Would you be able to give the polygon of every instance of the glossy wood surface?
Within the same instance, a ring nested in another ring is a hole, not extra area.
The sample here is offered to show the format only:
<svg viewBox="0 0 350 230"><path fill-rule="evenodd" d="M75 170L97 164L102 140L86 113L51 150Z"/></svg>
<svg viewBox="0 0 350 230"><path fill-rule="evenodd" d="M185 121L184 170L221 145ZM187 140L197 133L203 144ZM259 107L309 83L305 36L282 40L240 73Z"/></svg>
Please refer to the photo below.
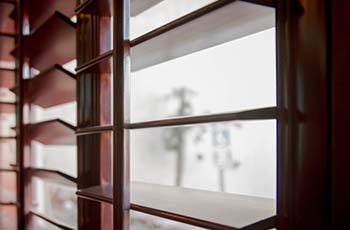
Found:
<svg viewBox="0 0 350 230"><path fill-rule="evenodd" d="M112 51L108 51L96 57L77 67L76 72L77 70L77 74L86 73L111 73L111 69L112 63L111 65L113 53Z"/></svg>
<svg viewBox="0 0 350 230"><path fill-rule="evenodd" d="M76 57L76 35L75 31L76 25L68 18L62 14L57 11L39 27L29 36L26 36L24 42L25 54L30 60L30 65L35 68L39 70L44 70L56 64L62 65L72 60ZM52 28L56 28L53 31Z"/></svg>
<svg viewBox="0 0 350 230"><path fill-rule="evenodd" d="M26 125L26 131L30 140L34 140L46 145L72 145L76 144L75 127L59 119L54 119L56 120L51 120L33 124Z"/></svg>
<svg viewBox="0 0 350 230"><path fill-rule="evenodd" d="M37 76L27 81L28 88L28 92L29 96L26 98L27 102L38 105L44 108L46 108L74 101L76 100L76 82L75 75L66 70L62 66L56 65L44 71Z"/></svg>

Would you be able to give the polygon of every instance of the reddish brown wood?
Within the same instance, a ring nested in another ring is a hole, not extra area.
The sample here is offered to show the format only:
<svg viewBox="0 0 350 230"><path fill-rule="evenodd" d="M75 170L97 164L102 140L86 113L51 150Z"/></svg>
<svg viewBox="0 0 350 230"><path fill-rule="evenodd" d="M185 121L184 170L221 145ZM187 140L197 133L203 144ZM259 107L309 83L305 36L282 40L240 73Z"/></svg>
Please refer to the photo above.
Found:
<svg viewBox="0 0 350 230"><path fill-rule="evenodd" d="M69 186L75 187L77 179L71 176L56 170L45 169L41 168L29 167L30 168L25 168L25 176L30 177L34 176L51 182Z"/></svg>
<svg viewBox="0 0 350 230"><path fill-rule="evenodd" d="M0 60L5 61L14 61L14 57L10 54L11 52L15 47L15 40L13 37L7 36L0 36Z"/></svg>
<svg viewBox="0 0 350 230"><path fill-rule="evenodd" d="M48 68L56 64L62 65L72 60L76 57L76 34L75 30L76 26L71 20L59 12L56 12L48 19L29 36L25 38L24 44L26 57L30 58L30 65L35 68L39 70L43 70ZM56 28L53 31L52 28Z"/></svg>
<svg viewBox="0 0 350 230"><path fill-rule="evenodd" d="M3 88L7 88L9 89L14 87L15 85L15 70L1 69L0 70L0 87Z"/></svg>
<svg viewBox="0 0 350 230"><path fill-rule="evenodd" d="M10 13L14 10L15 6L15 2L14 1L10 2L2 2L4 1L0 2L0 32L7 33L11 33L11 34L15 33L16 30L15 23L10 17Z"/></svg>
<svg viewBox="0 0 350 230"><path fill-rule="evenodd" d="M83 73L111 73L111 66L113 51L108 51L103 54L77 67L76 72L77 70L77 75L79 75Z"/></svg>
<svg viewBox="0 0 350 230"><path fill-rule="evenodd" d="M349 225L350 189L350 184L348 183L350 176L349 165L350 159L348 143L349 143L349 134L350 125L349 121L350 111L349 99L350 97L350 92L348 87L350 83L349 73L350 47L350 25L348 22L348 17L350 10L350 1L334 0L331 3L332 14L331 33L332 76L332 80L331 84L332 88L332 142L332 202L332 229L342 229Z"/></svg>
<svg viewBox="0 0 350 230"><path fill-rule="evenodd" d="M27 2L29 15L29 21L31 29L31 31L35 30L39 26L43 24L47 19L53 15L55 11L57 11L69 18L73 16L74 14L74 8L76 4L76 0L52 0L48 1L36 0L24 0Z"/></svg>
<svg viewBox="0 0 350 230"><path fill-rule="evenodd" d="M31 140L34 140L46 145L74 145L76 142L75 131L75 127L59 119L55 119L34 124L30 124L26 125L26 129L28 136Z"/></svg>
<svg viewBox="0 0 350 230"><path fill-rule="evenodd" d="M56 65L41 73L33 79L27 80L28 90L28 98L26 98L27 102L38 105L44 108L46 108L57 105L74 101L76 100L76 80L74 75L60 66Z"/></svg>
<svg viewBox="0 0 350 230"><path fill-rule="evenodd" d="M94 186L83 189L78 190L76 193L78 196L84 199L87 199L95 201L102 202L113 203L113 189L111 184L106 184L108 185L104 185Z"/></svg>
<svg viewBox="0 0 350 230"><path fill-rule="evenodd" d="M0 112L1 114L8 113L15 113L16 105L17 104L13 103L0 102Z"/></svg>
<svg viewBox="0 0 350 230"><path fill-rule="evenodd" d="M100 16L111 16L112 14L112 0L86 0L76 8L75 11L78 14L94 14Z"/></svg>

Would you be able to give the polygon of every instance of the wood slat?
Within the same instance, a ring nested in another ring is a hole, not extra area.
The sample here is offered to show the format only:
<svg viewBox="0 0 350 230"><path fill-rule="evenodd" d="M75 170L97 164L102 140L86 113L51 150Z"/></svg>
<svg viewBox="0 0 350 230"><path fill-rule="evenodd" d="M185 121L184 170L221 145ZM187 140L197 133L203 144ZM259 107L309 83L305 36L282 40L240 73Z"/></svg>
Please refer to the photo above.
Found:
<svg viewBox="0 0 350 230"><path fill-rule="evenodd" d="M55 119L34 124L29 124L25 126L25 127L30 139L34 140L46 145L72 145L76 144L75 127L59 119Z"/></svg>
<svg viewBox="0 0 350 230"><path fill-rule="evenodd" d="M11 113L13 113L14 114L16 110L16 105L15 103L1 102L0 103L0 114Z"/></svg>
<svg viewBox="0 0 350 230"><path fill-rule="evenodd" d="M77 179L69 175L64 173L57 170L45 169L41 168L29 167L25 169L25 175L31 177L33 176L41 178L47 181L51 181L51 182L63 185L74 187L76 186L76 183Z"/></svg>
<svg viewBox="0 0 350 230"><path fill-rule="evenodd" d="M111 125L108 125L104 126L95 126L79 128L76 130L76 134L79 135L87 135L91 134L104 132L108 131L112 131L113 130L113 126Z"/></svg>
<svg viewBox="0 0 350 230"><path fill-rule="evenodd" d="M111 11L113 7L112 0L86 0L76 8L75 12L78 14L95 14L101 16L111 16L112 12ZM130 9L130 14L132 17L137 15L143 12L153 6L164 0L131 0L130 3L131 8Z"/></svg>
<svg viewBox="0 0 350 230"><path fill-rule="evenodd" d="M254 110L242 111L240 112L222 113L205 115L191 116L171 118L159 120L142 122L126 124L124 128L131 129L138 129L159 127L176 126L198 124L205 123L220 122L224 122L238 120L255 120L278 119L278 107L270 107L268 108L263 108Z"/></svg>
<svg viewBox="0 0 350 230"><path fill-rule="evenodd" d="M131 183L131 209L142 212L205 228L221 230L248 229L269 229L275 227L275 216L276 204L275 200L271 199L240 195L199 190L136 182ZM76 194L82 198L102 202L113 203L112 190L112 185L102 185L79 190Z"/></svg>
<svg viewBox="0 0 350 230"><path fill-rule="evenodd" d="M11 12L15 9L15 1L8 2L1 1L0 4L0 32L5 33L15 33L15 23L10 17Z"/></svg>
<svg viewBox="0 0 350 230"><path fill-rule="evenodd" d="M29 98L26 98L28 102L46 108L74 101L76 100L76 82L75 75L65 69L59 65L54 65L54 66L45 71L44 71L34 78L27 81Z"/></svg>
<svg viewBox="0 0 350 230"><path fill-rule="evenodd" d="M11 51L15 48L15 40L13 37L9 36L0 36L0 61L14 61L14 57L11 55Z"/></svg>
<svg viewBox="0 0 350 230"><path fill-rule="evenodd" d="M0 202L0 206L19 206L19 203L15 202Z"/></svg>
<svg viewBox="0 0 350 230"><path fill-rule="evenodd" d="M52 16L39 27L30 35L25 37L24 42L25 52L26 56L30 58L30 65L35 68L39 70L43 70L55 65L55 64L62 65L72 60L76 57L76 31L75 33L76 24L74 23L68 18L62 14L56 11Z"/></svg>
<svg viewBox="0 0 350 230"><path fill-rule="evenodd" d="M147 67L167 61L205 49L227 42L255 33L271 28L275 26L275 9L271 7L263 6L240 1L234 1L222 0L209 5L191 13L137 38L131 41L131 71L137 71Z"/></svg>
<svg viewBox="0 0 350 230"><path fill-rule="evenodd" d="M77 74L88 73L111 73L111 68L112 64L111 64L113 53L113 51L109 51L87 62L76 68L76 70Z"/></svg>
<svg viewBox="0 0 350 230"><path fill-rule="evenodd" d="M61 229L66 230L72 230L77 229L72 226L68 226L66 223L62 223L61 221L56 220L53 218L45 214L41 213L40 212L33 209L28 213L31 215L38 217L51 224Z"/></svg>
<svg viewBox="0 0 350 230"><path fill-rule="evenodd" d="M14 87L15 85L15 70L9 69L0 69L0 87L2 88L6 88L10 89Z"/></svg>
<svg viewBox="0 0 350 230"><path fill-rule="evenodd" d="M76 5L76 0L51 0L47 1L39 0L24 0L28 2L28 9L31 31L35 30L40 26L57 11L69 18L71 18L74 14L74 9Z"/></svg>

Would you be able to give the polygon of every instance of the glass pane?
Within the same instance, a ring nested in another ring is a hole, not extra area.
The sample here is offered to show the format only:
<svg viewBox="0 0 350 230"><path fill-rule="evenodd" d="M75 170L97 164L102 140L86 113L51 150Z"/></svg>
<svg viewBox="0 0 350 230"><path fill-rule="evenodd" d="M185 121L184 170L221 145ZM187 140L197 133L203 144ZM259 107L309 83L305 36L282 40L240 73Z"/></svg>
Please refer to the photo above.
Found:
<svg viewBox="0 0 350 230"><path fill-rule="evenodd" d="M13 168L9 165L11 164L15 164L16 162L16 143L15 139L11 140L12 139L2 139L4 140L0 140L0 168L4 169L8 169Z"/></svg>
<svg viewBox="0 0 350 230"><path fill-rule="evenodd" d="M136 72L132 72L130 81L131 89L131 118L132 122L190 115L195 115L252 109L276 105L276 69L275 46L275 29L270 29L255 34L176 59Z"/></svg>
<svg viewBox="0 0 350 230"><path fill-rule="evenodd" d="M133 230L203 230L205 229L201 228L189 225L174 221L142 213L134 211L130 211L130 229Z"/></svg>
<svg viewBox="0 0 350 230"><path fill-rule="evenodd" d="M131 0L131 19L130 23L131 33L131 38L134 38L159 27L176 19L200 8L206 5L216 1L217 0L193 0L189 1L185 0L146 0L148 1L140 0Z"/></svg>
<svg viewBox="0 0 350 230"><path fill-rule="evenodd" d="M270 198L276 198L276 120L266 120L264 121L244 121L216 123L201 125L134 130L130 132L131 156L131 180L149 183L178 186L206 190Z"/></svg>
<svg viewBox="0 0 350 230"><path fill-rule="evenodd" d="M17 210L16 206L0 206L0 229L8 230L12 230L17 229Z"/></svg>
<svg viewBox="0 0 350 230"><path fill-rule="evenodd" d="M16 173L14 172L0 172L0 201L5 203L10 202L15 202L16 200Z"/></svg>
<svg viewBox="0 0 350 230"><path fill-rule="evenodd" d="M39 213L43 213L51 219L64 223L69 226L76 228L77 222L77 199L75 194L76 188L58 185L52 183L48 183L34 176L32 180L33 190L33 208Z"/></svg>

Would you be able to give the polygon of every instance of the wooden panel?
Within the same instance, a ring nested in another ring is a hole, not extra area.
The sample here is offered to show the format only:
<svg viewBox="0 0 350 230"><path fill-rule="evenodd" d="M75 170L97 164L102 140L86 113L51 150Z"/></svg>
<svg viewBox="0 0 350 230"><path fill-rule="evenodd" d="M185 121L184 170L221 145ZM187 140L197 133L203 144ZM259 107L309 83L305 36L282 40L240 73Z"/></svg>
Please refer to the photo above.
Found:
<svg viewBox="0 0 350 230"><path fill-rule="evenodd" d="M113 52L111 51L109 51L77 67L77 74L86 73L111 73L111 66Z"/></svg>
<svg viewBox="0 0 350 230"><path fill-rule="evenodd" d="M42 24L56 11L57 11L70 18L74 15L74 9L76 2L76 0L51 0L47 1L39 0L25 0L28 6L29 18L30 26L32 31Z"/></svg>
<svg viewBox="0 0 350 230"><path fill-rule="evenodd" d="M13 114L15 113L16 105L17 104L13 103L0 102L0 112L1 114L8 113L13 113Z"/></svg>
<svg viewBox="0 0 350 230"><path fill-rule="evenodd" d="M61 223L60 221L56 220L51 217L46 215L46 214L41 213L38 211L32 209L29 214L40 218L61 229L66 230L74 230L74 228L75 227L69 226L65 223Z"/></svg>
<svg viewBox="0 0 350 230"><path fill-rule="evenodd" d="M76 178L56 170L45 169L39 168L30 167L25 169L26 171L26 176L34 176L38 177L47 181L50 181L54 183L70 186L75 187L76 185Z"/></svg>
<svg viewBox="0 0 350 230"><path fill-rule="evenodd" d="M274 219L276 207L276 201L272 199L253 197L241 195L213 192L169 186L133 182L131 185L131 209L150 214L206 228L215 229L266 229L275 227ZM79 190L76 194L82 198L102 202L113 203L112 190L112 185L102 185Z"/></svg>
<svg viewBox="0 0 350 230"><path fill-rule="evenodd" d="M11 51L15 48L15 40L13 37L7 36L0 36L0 60L3 61L14 61L14 57L11 55Z"/></svg>
<svg viewBox="0 0 350 230"><path fill-rule="evenodd" d="M48 68L56 64L62 65L72 60L76 57L76 34L75 29L76 25L68 18L59 12L55 12L49 19L29 36L25 37L25 50L26 56L30 57L30 65L35 68L39 70L43 70ZM55 28L54 30L51 28Z"/></svg>
<svg viewBox="0 0 350 230"><path fill-rule="evenodd" d="M34 140L46 145L73 145L76 143L75 128L71 125L61 120L57 119L55 120L51 120L38 123L34 124L30 124L26 125L26 129L31 140Z"/></svg>
<svg viewBox="0 0 350 230"><path fill-rule="evenodd" d="M0 70L0 88L7 88L9 89L14 87L15 85L15 70L1 69Z"/></svg>
<svg viewBox="0 0 350 230"><path fill-rule="evenodd" d="M76 80L74 75L60 66L56 65L51 68L41 73L33 79L28 80L29 91L29 95L28 102L38 105L44 108L46 108L57 105L74 101L76 100Z"/></svg>
<svg viewBox="0 0 350 230"><path fill-rule="evenodd" d="M134 39L131 43L131 71L135 71L189 54L195 52L236 39L258 32L271 28L275 26L275 19L274 8L238 1L236 1L225 6L203 15L203 11L209 11L211 6L198 10L173 22L165 25L138 38Z"/></svg>
<svg viewBox="0 0 350 230"><path fill-rule="evenodd" d="M15 23L10 17L11 12L15 9L15 2L11 3L0 2L0 32L5 33L15 33Z"/></svg>

